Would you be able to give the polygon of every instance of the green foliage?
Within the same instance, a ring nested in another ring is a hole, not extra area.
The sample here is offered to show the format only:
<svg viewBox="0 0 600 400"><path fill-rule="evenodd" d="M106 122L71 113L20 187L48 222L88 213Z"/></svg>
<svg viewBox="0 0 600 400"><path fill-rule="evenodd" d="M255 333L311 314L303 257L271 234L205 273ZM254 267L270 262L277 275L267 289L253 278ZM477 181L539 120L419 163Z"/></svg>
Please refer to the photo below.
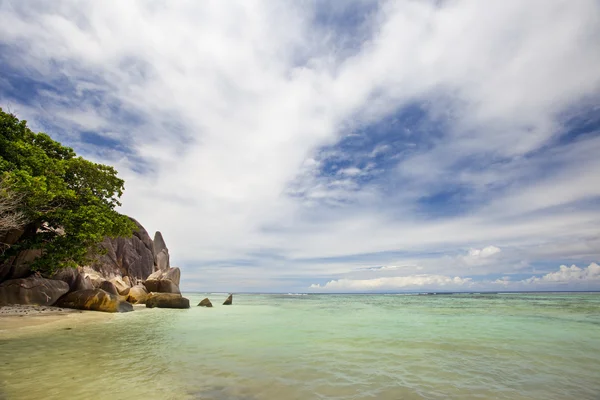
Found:
<svg viewBox="0 0 600 400"><path fill-rule="evenodd" d="M32 132L26 125L26 121L19 121L14 115L6 113L0 108L0 179L21 197L20 210L30 222L28 235L11 249L12 253L22 249L38 248L43 250L43 256L36 261L33 268L47 272L63 267L87 264L93 257L94 250L104 237L131 236L136 225L129 218L114 211L124 190L124 181L118 178L116 170L109 166L94 163L77 156L73 150L58 143L45 134ZM12 255L8 252L3 257Z"/></svg>

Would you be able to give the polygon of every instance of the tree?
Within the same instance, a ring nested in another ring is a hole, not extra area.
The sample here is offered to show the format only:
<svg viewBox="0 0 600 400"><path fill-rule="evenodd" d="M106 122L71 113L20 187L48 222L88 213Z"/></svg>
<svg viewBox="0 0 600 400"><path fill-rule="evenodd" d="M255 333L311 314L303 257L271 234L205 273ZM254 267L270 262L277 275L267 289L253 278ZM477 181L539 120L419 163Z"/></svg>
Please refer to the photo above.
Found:
<svg viewBox="0 0 600 400"><path fill-rule="evenodd" d="M23 212L19 211L19 207L22 201L22 198L11 191L9 187L0 179L0 235L2 235L9 231L23 228L27 222Z"/></svg>
<svg viewBox="0 0 600 400"><path fill-rule="evenodd" d="M23 229L26 224L27 220L23 212L19 211L19 208L22 203L22 197L14 193L8 185L6 185L4 181L0 179L0 255L4 254L6 250L10 248L10 244L5 242L4 238L10 231Z"/></svg>
<svg viewBox="0 0 600 400"><path fill-rule="evenodd" d="M118 177L114 167L94 163L77 156L71 148L63 146L44 133L34 133L27 126L26 121L19 121L16 116L6 113L0 108L0 178L4 184L11 188L12 198L21 200L13 205L13 210L25 220L29 221L21 240L1 257L5 258L23 249L42 249L42 256L34 262L33 268L47 272L66 266L84 265L94 258L100 242L106 237L131 236L135 225L129 218L115 211L124 189L124 181Z"/></svg>

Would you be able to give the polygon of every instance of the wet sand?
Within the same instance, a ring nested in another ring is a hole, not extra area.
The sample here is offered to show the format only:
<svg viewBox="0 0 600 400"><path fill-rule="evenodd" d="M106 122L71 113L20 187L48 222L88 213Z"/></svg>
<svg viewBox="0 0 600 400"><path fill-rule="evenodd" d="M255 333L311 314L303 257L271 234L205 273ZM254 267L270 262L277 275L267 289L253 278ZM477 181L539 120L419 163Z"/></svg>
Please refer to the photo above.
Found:
<svg viewBox="0 0 600 400"><path fill-rule="evenodd" d="M86 311L47 306L19 305L8 306L0 307L0 339L5 339L17 337L30 334L35 334L45 330L62 329L74 329L84 324L95 322L109 321L115 314L92 311Z"/></svg>

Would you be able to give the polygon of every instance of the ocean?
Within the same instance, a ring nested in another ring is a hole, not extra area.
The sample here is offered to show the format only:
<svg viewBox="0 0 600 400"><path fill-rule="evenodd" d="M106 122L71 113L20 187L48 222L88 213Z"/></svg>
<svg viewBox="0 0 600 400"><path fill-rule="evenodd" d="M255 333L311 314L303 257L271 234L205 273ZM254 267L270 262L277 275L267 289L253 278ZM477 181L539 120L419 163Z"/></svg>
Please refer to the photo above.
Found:
<svg viewBox="0 0 600 400"><path fill-rule="evenodd" d="M246 294L234 295L233 306L221 306L226 294L186 293L193 306L190 310L138 309L132 313L114 315L100 321L10 338L0 336L0 399L205 399L209 400L362 399L512 399L600 399L600 293L537 293L422 295L268 295ZM211 309L194 306L207 295L215 306Z"/></svg>

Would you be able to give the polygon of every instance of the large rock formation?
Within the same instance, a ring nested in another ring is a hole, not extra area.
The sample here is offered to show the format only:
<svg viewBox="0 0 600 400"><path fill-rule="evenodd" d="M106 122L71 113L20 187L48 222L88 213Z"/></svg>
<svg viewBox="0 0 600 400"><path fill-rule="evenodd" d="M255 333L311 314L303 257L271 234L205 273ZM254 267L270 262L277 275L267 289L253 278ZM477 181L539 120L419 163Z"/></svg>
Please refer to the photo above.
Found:
<svg viewBox="0 0 600 400"><path fill-rule="evenodd" d="M25 279L8 280L0 284L0 306L14 304L52 305L63 295L69 291L69 285L65 282L58 280L46 279L37 274Z"/></svg>
<svg viewBox="0 0 600 400"><path fill-rule="evenodd" d="M180 294L179 286L180 276L180 272L179 268L171 268L166 271L159 270L150 275L144 283L144 285L149 292L172 293Z"/></svg>
<svg viewBox="0 0 600 400"><path fill-rule="evenodd" d="M136 220L132 219L138 227L131 238L105 238L101 245L107 252L91 265L94 270L99 272L107 280L117 276L128 276L133 286L146 279L155 269L154 245L146 230Z"/></svg>
<svg viewBox="0 0 600 400"><path fill-rule="evenodd" d="M83 290L70 293L62 297L56 302L56 306L67 308L108 312L124 312L133 311L133 306L128 302L120 300L119 296L104 291L100 289L92 289L88 290Z"/></svg>
<svg viewBox="0 0 600 400"><path fill-rule="evenodd" d="M24 250L4 260L0 265L0 281L12 279L1 284L0 301L5 303L50 305L54 303L62 307L113 312L130 310L131 305L126 303L142 304L151 299L149 307L189 308L189 300L181 297L179 286L181 273L179 268L171 268L168 249L161 233L157 231L152 241L145 228L132 218L137 227L132 237L107 238L99 245L106 251L90 265L76 268L64 268L53 274L49 280L37 275L24 279L17 279L32 275L31 263L42 254L40 250ZM32 226L24 233L20 231L9 232L0 237L0 244L7 248L13 245L22 237L36 232L36 226Z"/></svg>
<svg viewBox="0 0 600 400"><path fill-rule="evenodd" d="M157 231L155 234L153 243L154 257L156 269L163 271L167 271L170 267L170 258L167 246L162 236L161 232Z"/></svg>
<svg viewBox="0 0 600 400"><path fill-rule="evenodd" d="M205 307L213 307L212 304L208 298L204 298L198 305L198 306Z"/></svg>
<svg viewBox="0 0 600 400"><path fill-rule="evenodd" d="M153 308L155 307L160 308L170 308L185 309L190 307L189 299L185 298L180 295L171 293L151 293L148 297L146 301L146 308Z"/></svg>
<svg viewBox="0 0 600 400"><path fill-rule="evenodd" d="M232 295L230 294L223 304L224 305L232 305Z"/></svg>

